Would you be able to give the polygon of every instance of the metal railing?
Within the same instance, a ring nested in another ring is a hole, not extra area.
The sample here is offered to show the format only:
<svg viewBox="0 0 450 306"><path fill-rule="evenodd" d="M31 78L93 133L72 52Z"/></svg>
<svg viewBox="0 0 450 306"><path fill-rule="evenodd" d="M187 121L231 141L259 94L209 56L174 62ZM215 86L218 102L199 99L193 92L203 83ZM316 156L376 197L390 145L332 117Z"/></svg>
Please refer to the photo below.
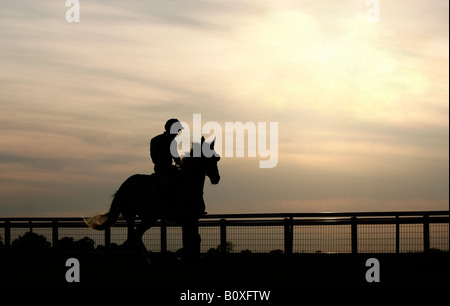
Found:
<svg viewBox="0 0 450 306"><path fill-rule="evenodd" d="M449 211L401 211L397 212L301 213L218 214L206 215L200 219L200 233L202 237L202 251L212 250L218 252L266 252L275 251L289 253L387 253L428 252L434 250L449 251ZM113 228L100 232L88 229L82 218L0 218L0 235L3 239L3 245L7 248L11 246L13 238L27 231L43 233L53 246L63 237L77 236L94 236L96 243L108 249L114 244L123 243L126 238L126 222L120 219ZM181 231L178 224L159 220L144 238L149 248L163 253L181 248Z"/></svg>

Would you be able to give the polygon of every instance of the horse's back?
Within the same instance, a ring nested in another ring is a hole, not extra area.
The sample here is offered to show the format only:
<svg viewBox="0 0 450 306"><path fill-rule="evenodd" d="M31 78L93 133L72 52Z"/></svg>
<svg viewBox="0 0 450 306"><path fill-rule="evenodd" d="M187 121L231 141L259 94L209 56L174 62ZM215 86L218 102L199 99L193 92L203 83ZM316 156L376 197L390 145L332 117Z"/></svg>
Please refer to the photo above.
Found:
<svg viewBox="0 0 450 306"><path fill-rule="evenodd" d="M119 191L125 189L133 189L137 188L139 189L145 186L150 186L154 178L153 174L149 175L143 174L134 174L124 181L119 189Z"/></svg>

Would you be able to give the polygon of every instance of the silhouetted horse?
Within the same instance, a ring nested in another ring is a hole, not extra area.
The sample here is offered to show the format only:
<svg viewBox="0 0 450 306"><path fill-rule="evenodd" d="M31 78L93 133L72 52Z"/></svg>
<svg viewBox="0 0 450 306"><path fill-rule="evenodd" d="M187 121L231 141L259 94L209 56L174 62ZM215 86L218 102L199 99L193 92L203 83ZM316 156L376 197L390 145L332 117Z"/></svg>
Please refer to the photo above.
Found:
<svg viewBox="0 0 450 306"><path fill-rule="evenodd" d="M155 174L150 175L136 174L128 178L120 187L114 196L109 212L93 216L84 221L93 229L103 230L114 225L121 215L126 219L128 230L127 240L136 244L148 259L147 251L142 240L143 234L158 220L175 221L182 225L183 237L183 249L186 256L197 256L200 251L200 237L198 233L198 219L204 213L203 190L206 175L210 178L211 184L218 184L220 177L217 164L220 158L214 155L207 157L202 152L200 157L193 157L194 147L190 153L190 157L183 157L181 168L176 180L178 184L173 188L174 196L170 199L170 195L159 195L158 190L158 182ZM214 154L214 141L209 144L204 142L203 136L201 144L194 144L194 146L208 146ZM141 222L135 227L135 217L140 216Z"/></svg>

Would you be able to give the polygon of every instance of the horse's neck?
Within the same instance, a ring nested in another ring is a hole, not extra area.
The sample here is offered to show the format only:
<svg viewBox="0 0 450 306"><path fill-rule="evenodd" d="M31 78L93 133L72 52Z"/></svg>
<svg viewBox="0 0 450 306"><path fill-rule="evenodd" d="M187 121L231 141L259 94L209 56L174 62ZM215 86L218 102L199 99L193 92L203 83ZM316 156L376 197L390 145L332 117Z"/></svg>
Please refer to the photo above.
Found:
<svg viewBox="0 0 450 306"><path fill-rule="evenodd" d="M184 172L185 184L191 192L196 193L203 193L203 191L205 180L205 173L201 168L197 162L192 161L184 168Z"/></svg>

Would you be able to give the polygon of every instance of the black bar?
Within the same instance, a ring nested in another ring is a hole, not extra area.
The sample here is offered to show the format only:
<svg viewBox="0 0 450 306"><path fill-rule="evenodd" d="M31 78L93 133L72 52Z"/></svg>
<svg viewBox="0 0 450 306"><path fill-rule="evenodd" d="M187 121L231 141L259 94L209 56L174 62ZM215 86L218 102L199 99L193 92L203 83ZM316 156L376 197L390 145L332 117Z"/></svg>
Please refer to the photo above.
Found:
<svg viewBox="0 0 450 306"><path fill-rule="evenodd" d="M429 252L430 250L430 241L429 222L429 218L428 214L424 214L423 219L423 234L424 252Z"/></svg>
<svg viewBox="0 0 450 306"><path fill-rule="evenodd" d="M293 219L291 218L285 218L284 221L284 245L285 253L288 254L292 254L293 250Z"/></svg>
<svg viewBox="0 0 450 306"><path fill-rule="evenodd" d="M220 222L220 243L221 247L220 248L222 253L226 253L227 251L227 240L226 223L226 219L221 219Z"/></svg>
<svg viewBox="0 0 450 306"><path fill-rule="evenodd" d="M355 216L354 215L351 219L351 244L352 254L357 254L358 252L358 244L357 225L357 217Z"/></svg>
<svg viewBox="0 0 450 306"><path fill-rule="evenodd" d="M167 251L167 224L165 221L161 221L160 226L160 233L161 253L166 253Z"/></svg>
<svg viewBox="0 0 450 306"><path fill-rule="evenodd" d="M58 234L58 220L53 220L52 225L52 246L55 247L59 239Z"/></svg>
<svg viewBox="0 0 450 306"><path fill-rule="evenodd" d="M106 250L109 250L111 242L111 230L110 228L106 228L105 231L105 246Z"/></svg>
<svg viewBox="0 0 450 306"><path fill-rule="evenodd" d="M395 241L396 245L395 247L397 255L399 252L400 254L400 220L399 216L396 216L396 236Z"/></svg>

